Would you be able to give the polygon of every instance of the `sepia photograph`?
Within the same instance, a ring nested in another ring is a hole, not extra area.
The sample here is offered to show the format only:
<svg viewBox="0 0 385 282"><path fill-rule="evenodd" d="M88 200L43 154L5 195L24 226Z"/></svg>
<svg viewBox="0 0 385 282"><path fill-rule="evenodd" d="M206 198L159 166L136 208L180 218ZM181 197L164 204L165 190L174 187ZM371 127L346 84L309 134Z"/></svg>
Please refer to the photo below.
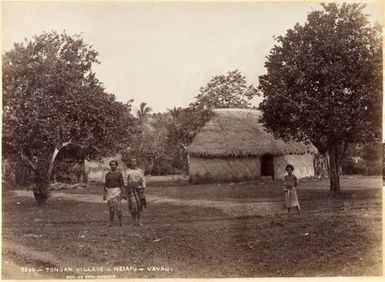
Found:
<svg viewBox="0 0 385 282"><path fill-rule="evenodd" d="M331 277L383 279L383 191L385 144L383 137L383 30L385 6L381 1L16 1L1 1L2 93L2 171L2 249L1 280L185 278L292 278Z"/></svg>

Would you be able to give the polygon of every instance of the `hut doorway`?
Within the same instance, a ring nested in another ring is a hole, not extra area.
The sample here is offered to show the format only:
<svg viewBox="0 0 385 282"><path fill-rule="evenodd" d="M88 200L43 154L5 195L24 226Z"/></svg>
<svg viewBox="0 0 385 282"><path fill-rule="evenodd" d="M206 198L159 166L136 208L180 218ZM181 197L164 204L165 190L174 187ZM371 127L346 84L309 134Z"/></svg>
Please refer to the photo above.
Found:
<svg viewBox="0 0 385 282"><path fill-rule="evenodd" d="M266 154L261 157L261 176L271 176L272 179L274 179L274 159L273 155L267 154Z"/></svg>

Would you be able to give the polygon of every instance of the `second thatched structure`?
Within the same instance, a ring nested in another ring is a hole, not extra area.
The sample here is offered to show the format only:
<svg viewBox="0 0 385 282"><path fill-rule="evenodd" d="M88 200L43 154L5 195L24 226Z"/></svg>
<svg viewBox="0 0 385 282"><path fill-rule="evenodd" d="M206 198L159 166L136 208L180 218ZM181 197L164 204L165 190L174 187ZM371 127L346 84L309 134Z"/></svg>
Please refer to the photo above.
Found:
<svg viewBox="0 0 385 282"><path fill-rule="evenodd" d="M272 134L268 133L259 121L260 114L257 110L243 109L216 109L213 116L196 136L188 148L190 181L194 183L211 182L236 182L256 179L262 176L269 176L275 179L281 179L285 174L285 168L287 164L291 164L295 167L294 174L299 178L314 176L314 156L317 152L316 148L311 144L292 142L287 143L282 140L274 138Z"/></svg>

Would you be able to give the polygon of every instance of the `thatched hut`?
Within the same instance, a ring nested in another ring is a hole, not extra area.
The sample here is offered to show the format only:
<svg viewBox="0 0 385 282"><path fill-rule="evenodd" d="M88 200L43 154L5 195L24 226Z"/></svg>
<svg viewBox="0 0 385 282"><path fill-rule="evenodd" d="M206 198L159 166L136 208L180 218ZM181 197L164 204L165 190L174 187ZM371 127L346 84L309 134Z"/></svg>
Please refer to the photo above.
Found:
<svg viewBox="0 0 385 282"><path fill-rule="evenodd" d="M232 182L257 179L261 176L270 176L274 179L281 179L285 174L285 168L287 164L292 164L295 168L294 172L297 177L301 178L314 175L314 156L317 152L316 148L311 144L307 144L296 142L287 142L274 138L273 135L267 132L259 121L260 114L257 110L245 109L216 109L213 116L196 136L191 144L188 148L190 181L194 183L203 182Z"/></svg>

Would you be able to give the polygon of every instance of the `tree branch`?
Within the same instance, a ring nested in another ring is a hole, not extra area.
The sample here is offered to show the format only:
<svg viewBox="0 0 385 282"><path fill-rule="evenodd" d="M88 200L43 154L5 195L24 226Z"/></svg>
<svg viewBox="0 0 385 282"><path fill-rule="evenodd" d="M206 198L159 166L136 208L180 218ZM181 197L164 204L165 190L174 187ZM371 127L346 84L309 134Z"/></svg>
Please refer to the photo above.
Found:
<svg viewBox="0 0 385 282"><path fill-rule="evenodd" d="M60 148L55 148L55 149L52 155L49 166L47 174L47 179L50 180L54 164L54 162L57 156L61 149L68 145L72 144L70 139L70 141L65 142L61 144Z"/></svg>
<svg viewBox="0 0 385 282"><path fill-rule="evenodd" d="M26 162L31 168L32 170L36 170L37 168L36 163L35 165L31 159L30 161L30 158L22 152L19 152L19 154L22 160Z"/></svg>
<svg viewBox="0 0 385 282"><path fill-rule="evenodd" d="M69 141L67 142L62 143L61 148L60 149L73 143L70 141Z"/></svg>

